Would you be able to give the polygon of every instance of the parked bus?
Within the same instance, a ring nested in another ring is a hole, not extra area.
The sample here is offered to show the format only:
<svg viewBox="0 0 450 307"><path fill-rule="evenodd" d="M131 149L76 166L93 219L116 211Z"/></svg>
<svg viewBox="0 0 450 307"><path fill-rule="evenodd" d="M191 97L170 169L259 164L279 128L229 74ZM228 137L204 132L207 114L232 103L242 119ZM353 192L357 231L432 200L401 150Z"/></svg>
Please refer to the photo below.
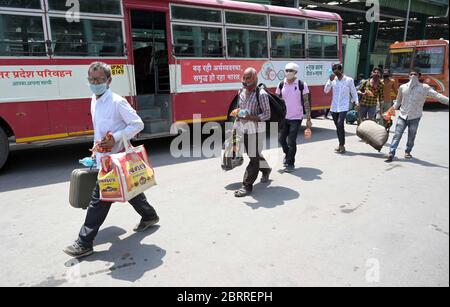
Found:
<svg viewBox="0 0 450 307"><path fill-rule="evenodd" d="M422 40L418 41L413 41L397 43L390 46L390 53L388 66L393 74L399 85L409 82L409 73L412 68L419 69L422 74L421 81L429 85L438 92L448 97L449 93L449 42L445 40ZM432 103L437 102L431 98L426 101Z"/></svg>
<svg viewBox="0 0 450 307"><path fill-rule="evenodd" d="M333 63L342 61L341 35L342 29L340 15L331 13L232 1L198 0L95 0L80 0L78 5L66 7L66 0L30 0L10 1L0 0L0 169L7 159L10 143L22 144L91 135L93 131L90 109L91 94L87 85L87 70L91 62L102 61L111 65L113 76L112 89L127 99L144 120L145 128L138 138L168 136L173 123L193 123L193 114L200 114L202 122L225 121L241 84L242 73L250 65L258 69L260 80L273 90L284 77L284 65L294 60L301 67L299 76L309 84L312 92L314 110L329 108L330 100L322 92Z"/></svg>

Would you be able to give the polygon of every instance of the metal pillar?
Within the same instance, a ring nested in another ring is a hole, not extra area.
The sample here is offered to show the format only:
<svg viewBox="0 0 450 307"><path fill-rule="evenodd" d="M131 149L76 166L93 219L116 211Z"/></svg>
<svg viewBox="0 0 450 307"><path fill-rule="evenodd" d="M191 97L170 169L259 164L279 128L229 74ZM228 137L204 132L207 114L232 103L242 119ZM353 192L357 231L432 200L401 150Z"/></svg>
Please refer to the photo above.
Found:
<svg viewBox="0 0 450 307"><path fill-rule="evenodd" d="M409 24L410 15L411 5L411 0L408 0L408 6L407 13L406 22L405 26L404 39L403 41L407 41L408 28Z"/></svg>

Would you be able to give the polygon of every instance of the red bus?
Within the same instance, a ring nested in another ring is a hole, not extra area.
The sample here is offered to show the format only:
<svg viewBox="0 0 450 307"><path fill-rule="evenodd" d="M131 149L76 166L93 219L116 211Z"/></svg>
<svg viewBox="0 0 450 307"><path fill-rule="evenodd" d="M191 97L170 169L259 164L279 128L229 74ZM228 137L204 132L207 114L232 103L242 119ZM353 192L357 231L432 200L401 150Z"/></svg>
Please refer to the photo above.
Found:
<svg viewBox="0 0 450 307"><path fill-rule="evenodd" d="M193 123L193 114L200 114L203 122L226 120L240 84L242 71L251 66L259 69L260 80L273 90L284 77L284 65L294 60L301 68L300 77L308 83L312 93L313 110L329 108L330 100L322 92L333 63L342 62L342 21L339 15L331 13L232 1L200 0L98 0L94 1L28 0L0 1L0 168L6 162L10 143L22 144L91 135L93 131L90 110L90 94L87 84L87 70L90 62L101 61L111 64L113 71L112 90L127 98L145 121L145 129L137 138L146 138L170 135L171 124L179 122Z"/></svg>
<svg viewBox="0 0 450 307"><path fill-rule="evenodd" d="M423 40L403 42L398 42L390 46L389 67L399 85L409 82L409 70L413 68L420 70L422 74L421 81L429 85L438 92L448 97L449 93L449 41L440 39L442 40ZM426 103L435 103L435 99L429 98Z"/></svg>

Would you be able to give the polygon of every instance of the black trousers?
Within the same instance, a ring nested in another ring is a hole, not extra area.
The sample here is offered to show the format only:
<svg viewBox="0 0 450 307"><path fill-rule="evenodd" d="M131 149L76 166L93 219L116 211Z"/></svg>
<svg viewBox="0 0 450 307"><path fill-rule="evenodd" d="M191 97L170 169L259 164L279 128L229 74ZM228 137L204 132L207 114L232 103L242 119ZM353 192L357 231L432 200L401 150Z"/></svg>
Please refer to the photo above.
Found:
<svg viewBox="0 0 450 307"><path fill-rule="evenodd" d="M290 166L295 166L295 158L297 151L297 142L298 132L302 124L302 120L286 120L280 134L279 141L282 147L283 151L286 156L286 163Z"/></svg>
<svg viewBox="0 0 450 307"><path fill-rule="evenodd" d="M87 211L85 222L80 231L77 243L85 247L92 247L95 237L96 237L101 226L104 222L113 203L101 201L100 196L99 185L97 184L93 191L91 201ZM128 201L142 218L142 221L148 221L157 217L157 214L155 210L148 202L145 195L143 193Z"/></svg>
<svg viewBox="0 0 450 307"><path fill-rule="evenodd" d="M244 175L243 185L246 190L252 191L253 185L257 178L260 171L264 174L267 174L271 170L267 162L261 153L263 148L263 141L265 137L265 133L256 133L254 134L244 134L244 144L245 150L250 159L250 163L249 164Z"/></svg>
<svg viewBox="0 0 450 307"><path fill-rule="evenodd" d="M346 145L345 144L345 123L347 112L338 112L340 113L331 112L333 119L334 122L337 129L337 133L339 141L339 145L342 146Z"/></svg>

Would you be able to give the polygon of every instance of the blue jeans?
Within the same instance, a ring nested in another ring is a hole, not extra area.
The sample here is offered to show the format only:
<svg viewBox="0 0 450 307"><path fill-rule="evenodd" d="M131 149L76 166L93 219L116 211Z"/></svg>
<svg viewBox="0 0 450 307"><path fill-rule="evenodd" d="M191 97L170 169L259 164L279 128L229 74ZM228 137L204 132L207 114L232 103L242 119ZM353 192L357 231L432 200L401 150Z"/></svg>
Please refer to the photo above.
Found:
<svg viewBox="0 0 450 307"><path fill-rule="evenodd" d="M364 106L360 106L359 115L361 119L369 119L373 120L376 118L377 108L376 106L372 107Z"/></svg>
<svg viewBox="0 0 450 307"><path fill-rule="evenodd" d="M406 120L400 117L398 119L394 137L390 149L390 154L395 155L397 149L403 134L407 127L408 129L408 137L407 146L405 152L410 154L413 148L417 132L419 126L420 118L411 120Z"/></svg>

